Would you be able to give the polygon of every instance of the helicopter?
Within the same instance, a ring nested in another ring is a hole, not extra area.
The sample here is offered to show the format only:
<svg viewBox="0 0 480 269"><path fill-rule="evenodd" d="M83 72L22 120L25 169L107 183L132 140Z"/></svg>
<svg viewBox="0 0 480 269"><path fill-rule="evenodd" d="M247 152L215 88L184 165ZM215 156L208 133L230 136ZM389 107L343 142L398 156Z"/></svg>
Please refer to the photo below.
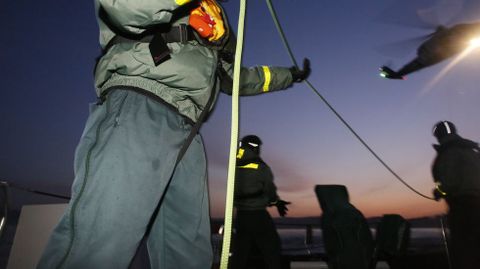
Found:
<svg viewBox="0 0 480 269"><path fill-rule="evenodd" d="M418 48L416 57L397 71L394 70L387 66L382 66L380 69L380 76L389 79L405 79L406 75L441 62L460 53L470 47L475 47L480 46L480 22L475 22L473 23L467 23L457 24L450 27L442 26L438 26L435 31L427 36L427 40L422 43Z"/></svg>

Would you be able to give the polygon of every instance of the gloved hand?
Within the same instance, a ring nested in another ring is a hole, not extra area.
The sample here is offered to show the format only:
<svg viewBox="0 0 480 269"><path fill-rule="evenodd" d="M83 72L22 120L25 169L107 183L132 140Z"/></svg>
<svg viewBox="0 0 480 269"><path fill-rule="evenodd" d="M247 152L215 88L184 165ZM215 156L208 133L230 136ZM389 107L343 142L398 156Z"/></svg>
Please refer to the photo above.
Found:
<svg viewBox="0 0 480 269"><path fill-rule="evenodd" d="M445 197L446 196L437 189L433 189L433 194L435 201L439 201L441 199Z"/></svg>
<svg viewBox="0 0 480 269"><path fill-rule="evenodd" d="M310 74L311 70L310 67L310 63L309 59L305 58L304 57L303 65L303 69L299 69L295 66L290 67L290 71L292 75L293 81L294 82L301 82L306 79L307 79Z"/></svg>
<svg viewBox="0 0 480 269"><path fill-rule="evenodd" d="M275 205L277 208L278 212L281 217L283 217L287 214L288 208L285 206L292 203L282 200L277 200L275 204Z"/></svg>

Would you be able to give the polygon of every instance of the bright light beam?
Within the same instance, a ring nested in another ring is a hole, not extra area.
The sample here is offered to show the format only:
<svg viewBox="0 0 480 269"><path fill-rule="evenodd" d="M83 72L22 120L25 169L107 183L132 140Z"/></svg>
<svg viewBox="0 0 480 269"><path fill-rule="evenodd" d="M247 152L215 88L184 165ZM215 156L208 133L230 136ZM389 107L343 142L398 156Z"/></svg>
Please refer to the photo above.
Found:
<svg viewBox="0 0 480 269"><path fill-rule="evenodd" d="M470 46L468 47L472 48L476 48L480 47L480 37L478 38L473 39L469 42Z"/></svg>
<svg viewBox="0 0 480 269"><path fill-rule="evenodd" d="M419 95L422 96L426 94L431 91L433 87L437 84L442 77L447 73L463 59L474 50L479 47L480 47L480 38L478 38L470 41L470 45L461 53L454 59L443 69L439 72L437 76L429 83L427 85L420 93Z"/></svg>

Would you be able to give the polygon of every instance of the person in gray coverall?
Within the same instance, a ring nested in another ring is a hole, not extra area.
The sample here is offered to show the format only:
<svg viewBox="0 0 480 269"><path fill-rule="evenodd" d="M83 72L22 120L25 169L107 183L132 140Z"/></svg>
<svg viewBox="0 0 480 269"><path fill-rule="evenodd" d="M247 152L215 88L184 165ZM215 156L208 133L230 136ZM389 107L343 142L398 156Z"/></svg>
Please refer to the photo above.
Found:
<svg viewBox="0 0 480 269"><path fill-rule="evenodd" d="M211 269L212 257L206 160L202 139L198 133L199 123L211 109L220 90L230 94L235 38L230 32L224 11L212 0L195 1L187 0L95 0L95 4L103 53L95 67L95 86L100 101L90 106L90 114L75 154L75 177L72 188L72 198L63 216L51 235L37 269L97 269L127 269L142 239L146 238L151 268ZM309 72L308 60L302 70L294 68L259 66L241 69L241 95L252 95L284 89L306 78ZM215 11L219 16L214 24L226 26L215 34L218 39L205 38L192 28L191 22L199 23L203 20L191 20L194 8L200 12L196 18L215 17L213 13L206 15L201 12ZM206 3L209 7L198 7Z"/></svg>
<svg viewBox="0 0 480 269"><path fill-rule="evenodd" d="M446 200L449 208L448 215L448 221L450 232L453 268L464 269L470 269L479 268L480 263L480 149L478 143L472 141L461 137L457 133L455 125L449 121L441 121L434 125L433 134L440 144L434 145L437 155L432 166L432 172L436 187L434 190L434 195L437 200L442 198Z"/></svg>
<svg viewBox="0 0 480 269"><path fill-rule="evenodd" d="M281 242L272 219L266 208L269 206L276 206L280 216L284 217L288 210L286 205L291 203L280 199L277 194L272 171L266 163L261 159L260 154L261 142L260 138L254 135L249 135L242 138L237 156L237 167L235 193L235 200L234 204L236 209L235 224L235 233L233 241L232 269L243 269L248 268L248 262L253 256L256 251L263 262L263 268L274 269L281 269Z"/></svg>

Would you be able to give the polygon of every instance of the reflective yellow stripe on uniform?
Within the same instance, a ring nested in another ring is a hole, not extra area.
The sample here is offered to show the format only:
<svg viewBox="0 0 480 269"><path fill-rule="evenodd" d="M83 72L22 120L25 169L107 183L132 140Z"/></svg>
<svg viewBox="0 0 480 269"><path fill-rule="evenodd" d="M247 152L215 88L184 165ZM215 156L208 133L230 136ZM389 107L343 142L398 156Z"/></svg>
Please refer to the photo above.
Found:
<svg viewBox="0 0 480 269"><path fill-rule="evenodd" d="M238 151L236 158L239 159L241 159L242 158L244 153L244 149L240 148Z"/></svg>
<svg viewBox="0 0 480 269"><path fill-rule="evenodd" d="M193 1L191 0L175 0L175 3L180 6L181 6L187 3Z"/></svg>
<svg viewBox="0 0 480 269"><path fill-rule="evenodd" d="M239 168L248 169L258 169L259 165L258 163L251 163L243 166L239 166Z"/></svg>
<svg viewBox="0 0 480 269"><path fill-rule="evenodd" d="M267 92L269 91L269 87L271 82L271 74L270 70L268 66L262 66L264 73L264 77L265 79L263 87L263 92Z"/></svg>

